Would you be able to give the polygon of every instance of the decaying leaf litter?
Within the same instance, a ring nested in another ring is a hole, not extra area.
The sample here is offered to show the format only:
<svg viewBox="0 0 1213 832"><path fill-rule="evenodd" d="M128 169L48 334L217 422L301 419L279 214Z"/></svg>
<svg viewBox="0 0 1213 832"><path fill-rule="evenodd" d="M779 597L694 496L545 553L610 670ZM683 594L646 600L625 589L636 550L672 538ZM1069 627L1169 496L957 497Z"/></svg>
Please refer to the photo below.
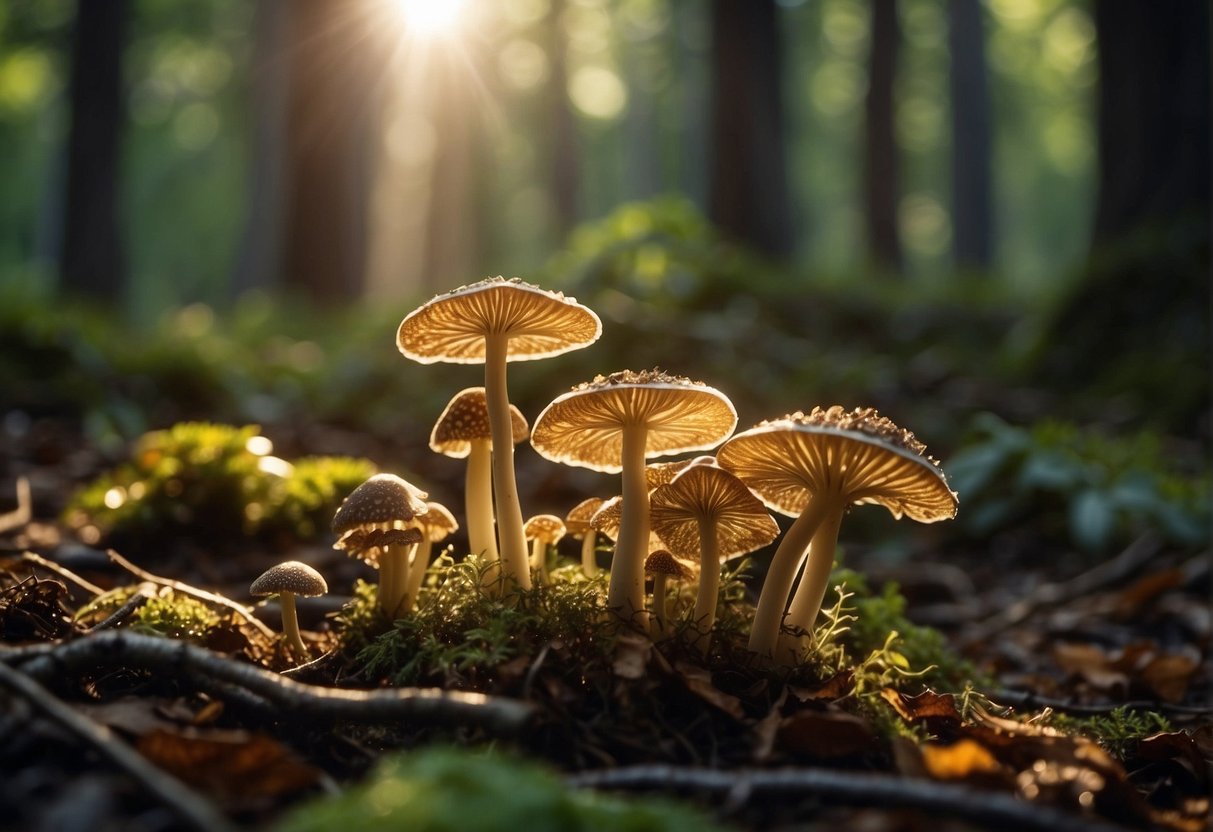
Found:
<svg viewBox="0 0 1213 832"><path fill-rule="evenodd" d="M352 565L305 538L288 544L297 559L334 567L347 595L299 609L310 661L300 666L273 634L278 615L249 615L247 585L267 547L253 544L238 566L209 560L185 569L171 535L161 555L142 554L142 563L173 566L172 578L76 541L51 513L30 512L26 495L3 530L8 558L0 601L9 718L7 769L66 773L90 812L113 818L152 817L167 825L278 819L288 807L361 778L383 753L439 742L479 747L489 740L556 765L582 787L665 792L692 797L726 824L831 823L843 812L875 812L887 827L920 813L945 813L974 826L1079 824L1202 828L1208 815L1210 735L1208 710L1208 556L1148 536L1134 542L1117 557L1078 575L1052 576L1045 558L1021 557L1019 572L1008 579L996 557L958 577L945 551L921 551L912 574L832 575L809 661L784 669L745 648L757 585L726 568L716 626L706 653L692 618L694 591L677 593L671 636L655 639L609 617L605 575L586 579L578 544L560 548L548 583L516 592L492 562L440 556L415 599L416 613L390 622L375 603L375 587L350 579ZM19 777L6 795L34 820L70 810L43 804ZM117 763L100 775L96 757L131 745L153 766ZM45 746L47 763L29 767L18 752ZM910 628L916 609L946 637ZM899 579L901 594L870 589L884 577Z"/></svg>

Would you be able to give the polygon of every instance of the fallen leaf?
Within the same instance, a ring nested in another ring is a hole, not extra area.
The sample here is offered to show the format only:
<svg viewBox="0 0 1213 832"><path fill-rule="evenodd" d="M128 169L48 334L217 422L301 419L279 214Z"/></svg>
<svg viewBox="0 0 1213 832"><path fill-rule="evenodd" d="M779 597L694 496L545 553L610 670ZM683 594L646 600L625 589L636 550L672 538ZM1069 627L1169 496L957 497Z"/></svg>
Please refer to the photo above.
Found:
<svg viewBox="0 0 1213 832"><path fill-rule="evenodd" d="M746 715L740 699L717 688L713 683L710 671L682 661L674 663L674 670L690 691L703 700L739 720L745 719Z"/></svg>
<svg viewBox="0 0 1213 832"><path fill-rule="evenodd" d="M915 696L909 696L889 687L881 691L882 698L891 705L904 720L912 724L921 722L926 724L928 730L937 735L949 735L955 732L962 722L959 713L956 709L954 697L950 694L938 694L931 690L927 690Z"/></svg>
<svg viewBox="0 0 1213 832"><path fill-rule="evenodd" d="M922 759L928 773L936 779L946 780L967 779L979 775L999 774L1003 772L1003 768L991 752L983 745L969 738L963 738L953 744L926 743L921 746Z"/></svg>
<svg viewBox="0 0 1213 832"><path fill-rule="evenodd" d="M1153 694L1166 703L1179 703L1186 693L1192 676L1199 667L1199 662L1191 657L1180 654L1169 654L1155 657L1141 670L1140 677Z"/></svg>
<svg viewBox="0 0 1213 832"><path fill-rule="evenodd" d="M868 722L860 717L841 711L804 709L782 720L777 733L776 742L777 747L794 755L820 760L833 760L860 757L878 749L877 739Z"/></svg>
<svg viewBox="0 0 1213 832"><path fill-rule="evenodd" d="M644 677L653 646L650 640L638 634L625 633L618 636L612 666L615 675L625 679L639 679Z"/></svg>
<svg viewBox="0 0 1213 832"><path fill-rule="evenodd" d="M823 681L818 687L789 686L789 692L802 702L819 701L833 701L849 695L854 689L854 673L852 669L846 669Z"/></svg>

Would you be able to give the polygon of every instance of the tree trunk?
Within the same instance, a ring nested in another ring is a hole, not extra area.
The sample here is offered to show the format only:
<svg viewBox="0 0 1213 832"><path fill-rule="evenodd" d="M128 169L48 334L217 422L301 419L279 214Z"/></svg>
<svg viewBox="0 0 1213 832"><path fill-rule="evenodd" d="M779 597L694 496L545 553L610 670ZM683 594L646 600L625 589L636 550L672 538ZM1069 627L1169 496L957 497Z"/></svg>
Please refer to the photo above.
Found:
<svg viewBox="0 0 1213 832"><path fill-rule="evenodd" d="M431 70L430 82L433 86L431 120L434 125L437 144L430 176L429 205L426 233L426 266L422 275L423 285L433 294L446 287L462 285L477 279L474 270L479 264L479 214L474 200L478 161L475 118L477 101L472 72L465 63L470 57L461 56L437 63Z"/></svg>
<svg viewBox="0 0 1213 832"><path fill-rule="evenodd" d="M1145 224L1165 222L1187 212L1203 212L1207 218L1210 202L1210 45L1208 0L1174 0L1166 3L1098 2L1093 4L1099 52L1100 83L1098 124L1099 160L1099 192L1094 235L1095 244L1119 239Z"/></svg>
<svg viewBox="0 0 1213 832"><path fill-rule="evenodd" d="M709 217L724 233L764 254L781 258L793 253L794 242L784 148L780 47L775 0L712 0L712 103Z"/></svg>
<svg viewBox="0 0 1213 832"><path fill-rule="evenodd" d="M550 73L547 87L550 149L549 186L558 245L562 245L579 220L579 180L578 129L570 104L568 89L567 38L562 24L566 4L564 0L552 0L546 24L547 50L550 62Z"/></svg>
<svg viewBox="0 0 1213 832"><path fill-rule="evenodd" d="M377 109L373 68L381 65L376 32L371 31L364 3L337 3L330 0L291 0L288 34L291 73L287 108L288 140L284 188L283 287L317 301L351 300L359 295L364 281L368 169L371 165L370 116Z"/></svg>
<svg viewBox="0 0 1213 832"><path fill-rule="evenodd" d="M968 270L988 270L992 257L990 102L988 92L981 0L949 0L949 17L950 85L952 112L952 209L954 262L958 268Z"/></svg>
<svg viewBox="0 0 1213 832"><path fill-rule="evenodd" d="M61 271L62 289L109 301L118 301L125 287L125 266L118 220L118 191L121 127L123 120L122 87L122 58L128 6L126 0L78 0L69 84L70 126L68 138L65 225Z"/></svg>
<svg viewBox="0 0 1213 832"><path fill-rule="evenodd" d="M898 227L897 207L900 195L899 180L899 150L896 138L894 88L897 53L900 39L896 0L872 0L868 89L865 101L865 141L864 174L865 212L870 257L875 266L881 270L895 272L901 270L903 259Z"/></svg>

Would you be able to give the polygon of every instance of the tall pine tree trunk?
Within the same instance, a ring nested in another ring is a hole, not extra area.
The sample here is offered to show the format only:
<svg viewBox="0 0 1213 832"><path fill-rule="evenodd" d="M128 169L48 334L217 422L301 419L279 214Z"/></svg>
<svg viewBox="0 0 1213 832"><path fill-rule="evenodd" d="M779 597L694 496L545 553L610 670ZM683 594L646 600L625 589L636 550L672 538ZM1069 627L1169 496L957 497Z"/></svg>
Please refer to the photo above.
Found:
<svg viewBox="0 0 1213 832"><path fill-rule="evenodd" d="M712 103L709 217L724 233L766 255L788 257L795 247L784 151L784 116L782 98L782 66L775 0L712 0Z"/></svg>
<svg viewBox="0 0 1213 832"><path fill-rule="evenodd" d="M990 105L988 90L981 0L949 0L949 19L950 83L952 114L952 208L954 260L957 268L983 270L989 269L992 257L992 242Z"/></svg>
<svg viewBox="0 0 1213 832"><path fill-rule="evenodd" d="M563 24L565 0L552 0L545 25L550 69L547 85L549 127L548 134L550 143L548 177L549 191L553 209L554 222L559 244L564 245L567 236L579 220L579 183L578 128L571 107L568 90L567 38Z"/></svg>
<svg viewBox="0 0 1213 832"><path fill-rule="evenodd" d="M897 208L900 195L899 172L899 151L895 129L895 80L897 55L900 37L896 0L872 0L869 69L869 84L865 100L864 184L866 225L870 259L879 270L894 272L901 270L903 258L898 226Z"/></svg>
<svg viewBox="0 0 1213 832"><path fill-rule="evenodd" d="M118 192L121 128L123 122L122 89L122 59L128 6L126 0L78 0L72 51L69 89L71 122L68 137L65 221L60 283L65 290L117 303L125 287L124 258L118 220Z"/></svg>

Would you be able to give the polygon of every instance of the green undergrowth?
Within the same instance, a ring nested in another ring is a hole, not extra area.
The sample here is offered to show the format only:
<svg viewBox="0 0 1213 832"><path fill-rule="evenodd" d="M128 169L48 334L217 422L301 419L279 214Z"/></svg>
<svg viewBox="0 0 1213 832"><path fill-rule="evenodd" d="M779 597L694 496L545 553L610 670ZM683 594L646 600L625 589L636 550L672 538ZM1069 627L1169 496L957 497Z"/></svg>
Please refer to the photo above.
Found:
<svg viewBox="0 0 1213 832"><path fill-rule="evenodd" d="M138 554L178 537L214 544L254 536L270 543L316 539L345 495L377 470L369 460L340 457L305 457L292 464L271 454L272 444L255 425L240 426L189 422L146 434L136 442L128 460L94 480L75 495L65 511L65 521L89 542L116 545Z"/></svg>
<svg viewBox="0 0 1213 832"><path fill-rule="evenodd" d="M123 625L136 632L169 638L202 642L222 625L222 618L214 608L202 601L171 590L165 590L161 593L149 598L134 611ZM138 586L124 586L113 589L98 596L77 611L75 615L76 622L84 626L93 626L117 611L139 591Z"/></svg>
<svg viewBox="0 0 1213 832"><path fill-rule="evenodd" d="M710 832L719 828L707 815L671 801L646 798L625 798L569 789L555 773L536 764L508 755L437 747L382 759L366 782L337 797L320 798L297 808L275 828L280 832L307 832L345 828L369 830L424 829L433 832L476 832L480 830L523 829L533 832L673 832L692 829Z"/></svg>
<svg viewBox="0 0 1213 832"><path fill-rule="evenodd" d="M1049 724L1065 733L1085 736L1100 744L1107 751L1123 761L1134 752L1141 740L1158 733L1173 731L1172 725L1166 717L1154 711L1143 711L1121 706L1103 714L1084 716L1055 713L1049 715Z"/></svg>

